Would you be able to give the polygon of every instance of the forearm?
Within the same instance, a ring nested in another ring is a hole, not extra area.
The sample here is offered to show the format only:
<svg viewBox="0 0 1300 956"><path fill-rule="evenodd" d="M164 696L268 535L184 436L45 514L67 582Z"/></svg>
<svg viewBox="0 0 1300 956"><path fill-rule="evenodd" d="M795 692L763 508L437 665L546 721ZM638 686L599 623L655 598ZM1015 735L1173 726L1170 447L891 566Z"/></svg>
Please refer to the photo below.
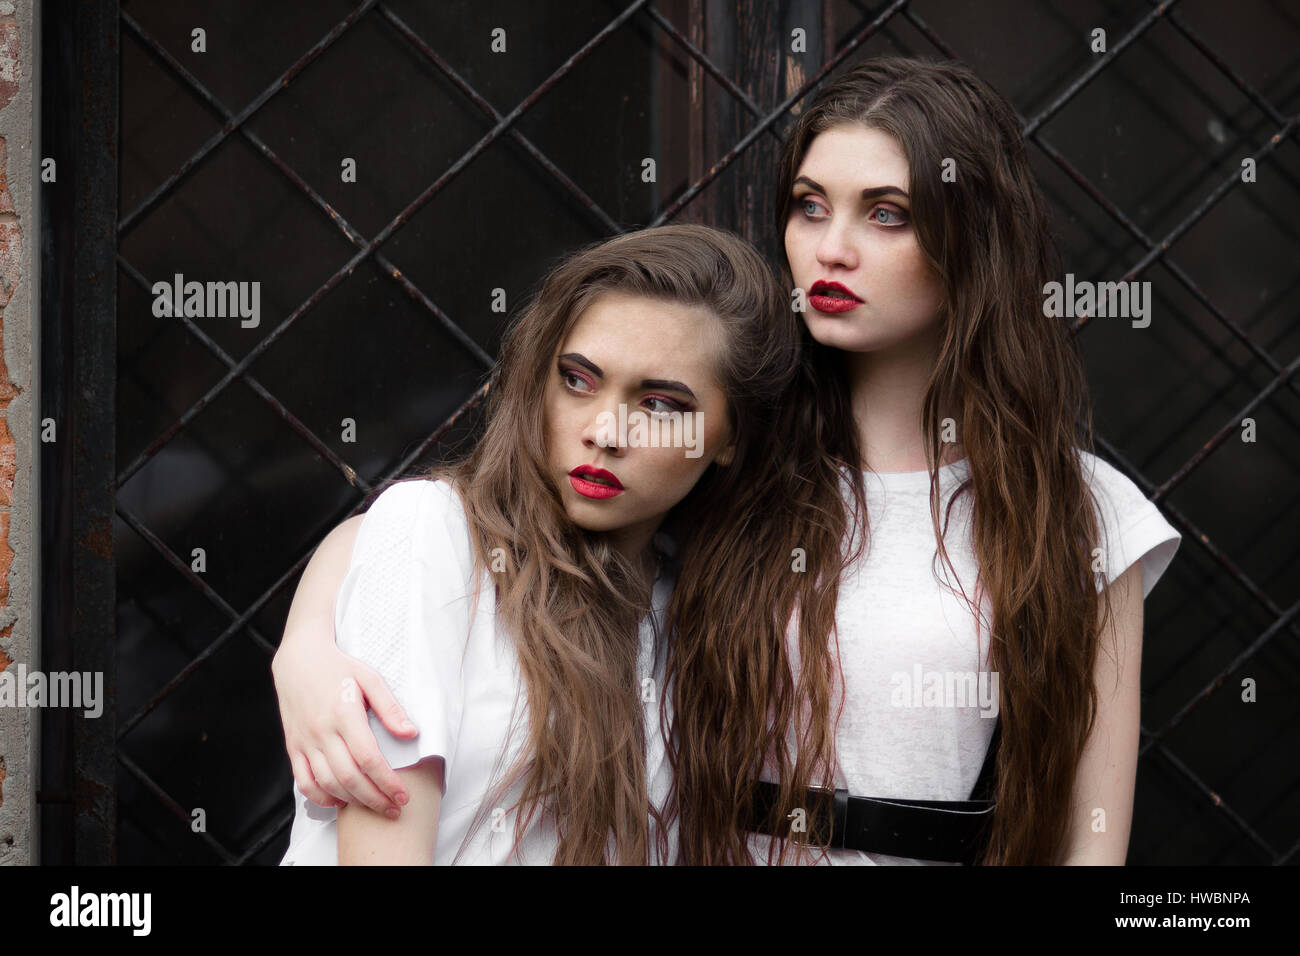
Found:
<svg viewBox="0 0 1300 956"><path fill-rule="evenodd" d="M1078 766L1072 800L1070 837L1062 865L1123 865L1126 860L1133 813L1140 730L1140 673L1143 613L1141 568L1136 563L1105 590L1105 599L1112 602L1115 619L1114 642L1106 640L1098 655L1095 676L1099 707L1095 724Z"/></svg>
<svg viewBox="0 0 1300 956"><path fill-rule="evenodd" d="M1126 862L1130 838L1133 807L1135 766L1130 771L1127 760L1121 760L1118 767L1097 768L1093 772L1110 775L1106 783L1094 790L1092 799L1071 809L1072 830L1067 849L1059 865L1069 866L1123 866Z"/></svg>
<svg viewBox="0 0 1300 956"><path fill-rule="evenodd" d="M1060 866L1122 866L1126 863L1128 844L1127 827L1121 840L1118 835L1099 834L1094 840L1076 847L1062 860Z"/></svg>
<svg viewBox="0 0 1300 956"><path fill-rule="evenodd" d="M352 804L339 810L338 820L338 861L340 865L432 865L436 845L439 815L444 787L444 760L440 757L429 757L412 766L398 770L397 774L410 793L410 802L399 818L395 821L360 804Z"/></svg>

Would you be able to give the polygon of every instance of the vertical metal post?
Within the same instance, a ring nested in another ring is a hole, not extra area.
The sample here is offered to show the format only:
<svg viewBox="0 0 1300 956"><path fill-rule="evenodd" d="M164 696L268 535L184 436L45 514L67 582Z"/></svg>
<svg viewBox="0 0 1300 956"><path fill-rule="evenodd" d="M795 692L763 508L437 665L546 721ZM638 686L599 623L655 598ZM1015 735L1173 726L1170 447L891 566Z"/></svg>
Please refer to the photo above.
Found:
<svg viewBox="0 0 1300 956"><path fill-rule="evenodd" d="M45 267L42 284L42 418L54 419L57 440L42 447L42 669L102 673L106 707L100 717L88 720L79 710L46 709L43 722L41 803L49 807L42 825L43 862L100 865L116 863L115 604L113 525L115 490L116 335L119 66L119 3L52 0L43 9L44 105L42 112L43 152L57 161L58 182L42 187Z"/></svg>
<svg viewBox="0 0 1300 956"><path fill-rule="evenodd" d="M756 102L766 107L782 102L824 64L821 0L790 0L777 4L744 0L736 4L706 3L706 54ZM731 227L772 256L777 252L771 226L771 193L755 184L770 183L776 169L780 146L776 136L761 136L736 161L738 171L714 184L709 193L711 221ZM714 102L706 103L705 115L709 117L707 134L717 137L711 151L719 156L745 135L756 121L735 98L720 91ZM805 50L792 51L793 29L802 28Z"/></svg>

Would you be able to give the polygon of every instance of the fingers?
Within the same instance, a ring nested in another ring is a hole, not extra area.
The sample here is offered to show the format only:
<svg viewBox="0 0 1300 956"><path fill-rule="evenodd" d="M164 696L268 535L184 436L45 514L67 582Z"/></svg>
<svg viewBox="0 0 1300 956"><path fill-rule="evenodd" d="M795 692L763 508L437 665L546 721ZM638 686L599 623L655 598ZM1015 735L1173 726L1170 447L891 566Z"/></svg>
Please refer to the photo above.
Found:
<svg viewBox="0 0 1300 956"><path fill-rule="evenodd" d="M337 785L346 795L341 798L349 802L361 803L376 812L385 813L394 818L398 815L400 807L377 787L353 758L352 752L343 738L336 735L332 740L326 742L324 752ZM374 744L374 753L365 755L373 767L376 759L387 767ZM320 777L317 772L317 780L331 792L335 792Z"/></svg>
<svg viewBox="0 0 1300 956"><path fill-rule="evenodd" d="M399 776L389 765L379 750L373 733L363 711L356 721L349 720L341 733L348 748L354 756L360 768L380 790L395 804L405 804L409 798ZM417 730L380 676L375 671L359 670L357 679L370 707L393 735L407 737L417 734Z"/></svg>
<svg viewBox="0 0 1300 956"><path fill-rule="evenodd" d="M333 808L342 805L339 801L320 787L315 779L309 762L305 754L300 751L293 751L289 754L296 785L308 800L324 808Z"/></svg>
<svg viewBox="0 0 1300 956"><path fill-rule="evenodd" d="M355 757L360 770L366 775L376 788L384 794L392 804L403 805L409 801L409 795L399 776L390 766L380 751L367 723L355 738L351 736L345 737L345 742Z"/></svg>
<svg viewBox="0 0 1300 956"><path fill-rule="evenodd" d="M407 737L415 735L418 731L381 677L372 669L359 670L357 677L358 683L363 691L371 709L379 718L388 730L396 736Z"/></svg>
<svg viewBox="0 0 1300 956"><path fill-rule="evenodd" d="M315 781L318 788L337 801L344 803L351 802L350 796L340 784L335 775L326 754L320 749L308 749L306 753L306 758L309 764L311 774Z"/></svg>

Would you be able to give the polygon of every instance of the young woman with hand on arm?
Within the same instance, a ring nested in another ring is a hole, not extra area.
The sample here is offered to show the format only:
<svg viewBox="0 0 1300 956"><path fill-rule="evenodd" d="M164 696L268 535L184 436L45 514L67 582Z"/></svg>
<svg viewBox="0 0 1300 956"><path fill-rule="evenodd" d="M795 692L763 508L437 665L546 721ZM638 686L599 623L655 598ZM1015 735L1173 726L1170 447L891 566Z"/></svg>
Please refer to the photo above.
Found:
<svg viewBox="0 0 1300 956"><path fill-rule="evenodd" d="M798 361L798 328L761 256L737 237L699 226L666 226L587 247L557 267L507 333L483 435L467 459L384 489L359 523L334 612L339 651L286 657L275 667L288 741L299 740L291 715L321 709L350 720L380 686L333 655L355 656L387 685L419 730L404 740L371 718L376 746L411 800L394 821L364 802L327 810L308 800L307 773L323 791L354 756L373 785L385 772L353 741L327 741L320 760L295 761L297 811L284 864L504 862L550 863L657 862L672 856L669 767L662 735L669 705L657 630L675 576L665 518L735 536L748 513L717 506L734 498L733 461L759 475L773 406L789 385ZM319 553L318 575L301 582L302 614L294 626L328 633L321 612L347 533L343 531ZM318 671L319 703L302 702L302 671ZM347 793L367 792L354 774Z"/></svg>

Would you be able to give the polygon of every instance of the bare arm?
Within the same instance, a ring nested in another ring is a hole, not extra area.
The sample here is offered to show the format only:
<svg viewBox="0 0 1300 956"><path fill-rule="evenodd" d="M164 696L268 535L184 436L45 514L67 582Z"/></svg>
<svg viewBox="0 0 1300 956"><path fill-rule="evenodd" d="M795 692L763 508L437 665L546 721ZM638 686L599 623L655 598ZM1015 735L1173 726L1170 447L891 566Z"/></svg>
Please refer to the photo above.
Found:
<svg viewBox="0 0 1300 956"><path fill-rule="evenodd" d="M403 782L382 757L365 716L367 703L395 736L410 737L417 732L377 672L337 649L334 628L335 598L347 571L362 515L347 519L327 535L309 561L296 590L278 651L273 657L271 669L279 703L286 744L297 787L313 802L326 807L358 801L378 812L397 811L407 795Z"/></svg>
<svg viewBox="0 0 1300 956"><path fill-rule="evenodd" d="M361 805L351 805L340 810L338 818L338 861L340 865L431 865L436 845L438 819L444 787L444 763L441 757L431 757L395 772L411 794L408 809L398 820L392 820Z"/></svg>
<svg viewBox="0 0 1300 956"><path fill-rule="evenodd" d="M1140 562L1130 567L1106 588L1102 596L1111 602L1115 628L1113 639L1107 628L1098 654L1095 675L1099 698L1098 717L1080 761L1075 784L1069 837L1062 865L1125 865L1132 819L1139 739L1140 701L1140 673L1143 621L1143 586Z"/></svg>
<svg viewBox="0 0 1300 956"><path fill-rule="evenodd" d="M343 521L324 538L311 557L295 591L280 647L281 653L302 643L319 651L329 649L334 643L333 622L336 596L349 565L357 534L364 515L356 515ZM277 652L277 660L283 655Z"/></svg>

